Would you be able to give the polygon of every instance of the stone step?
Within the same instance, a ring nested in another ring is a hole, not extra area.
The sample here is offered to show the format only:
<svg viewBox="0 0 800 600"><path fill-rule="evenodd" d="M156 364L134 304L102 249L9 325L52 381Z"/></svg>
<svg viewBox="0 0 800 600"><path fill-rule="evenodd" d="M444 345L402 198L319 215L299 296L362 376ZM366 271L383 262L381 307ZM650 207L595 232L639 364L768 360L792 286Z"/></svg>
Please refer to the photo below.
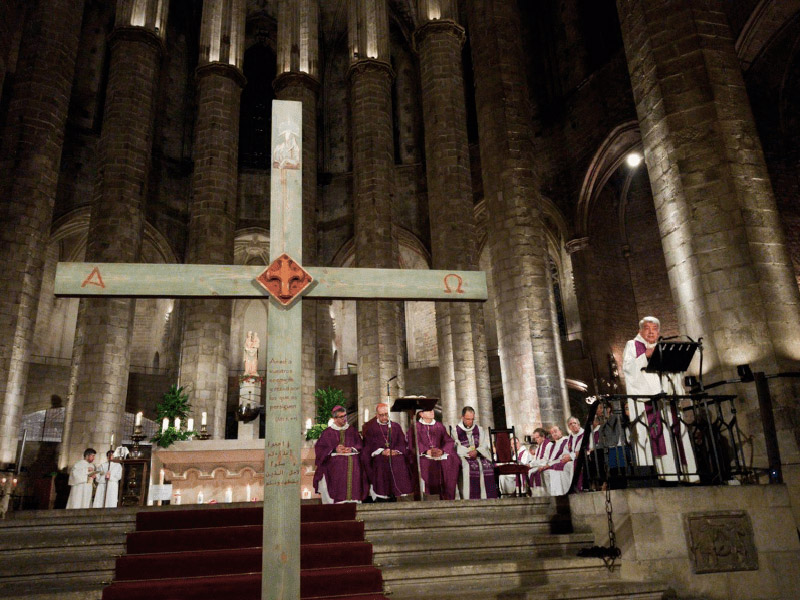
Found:
<svg viewBox="0 0 800 600"><path fill-rule="evenodd" d="M0 552L0 585L9 577L39 574L76 573L97 569L106 570L113 570L115 566L115 559L126 551L124 543L108 543L89 546L84 549L68 548L54 548L27 550L5 551Z"/></svg>
<svg viewBox="0 0 800 600"><path fill-rule="evenodd" d="M17 531L9 530L0 530L0 549L6 551L39 548L66 547L80 547L124 542L126 533L135 529L135 524L131 523L91 523L76 525L61 525L45 526Z"/></svg>
<svg viewBox="0 0 800 600"><path fill-rule="evenodd" d="M86 573L70 574L38 574L4 578L0 584L3 600L19 599L32 600L99 600L102 596L102 590L113 578L114 570L96 569Z"/></svg>
<svg viewBox="0 0 800 600"><path fill-rule="evenodd" d="M462 559L467 551L474 562L493 560L499 556L507 560L523 561L535 557L575 556L580 548L591 546L594 540L592 534L572 534L539 536L515 529L502 535L490 536L483 532L484 538L476 540L470 536L463 536L447 541L438 536L404 540L393 537L390 543L384 543L368 536L368 540L373 544L373 553L375 564L383 567L440 563L452 564ZM491 533L498 534L498 528L492 528Z"/></svg>

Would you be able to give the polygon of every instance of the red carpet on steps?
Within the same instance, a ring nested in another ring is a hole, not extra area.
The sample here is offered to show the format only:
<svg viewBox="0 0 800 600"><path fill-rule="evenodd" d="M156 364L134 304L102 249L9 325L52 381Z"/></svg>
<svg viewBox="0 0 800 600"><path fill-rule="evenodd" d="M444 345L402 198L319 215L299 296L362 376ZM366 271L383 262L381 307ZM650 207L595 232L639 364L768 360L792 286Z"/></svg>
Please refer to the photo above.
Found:
<svg viewBox="0 0 800 600"><path fill-rule="evenodd" d="M138 514L136 531L128 534L126 555L117 559L115 581L103 591L103 600L259 600L261 591L262 507L144 512ZM301 598L319 600L388 600L382 594L382 575L372 564L372 547L364 538L363 524L355 520L356 505L301 505Z"/></svg>

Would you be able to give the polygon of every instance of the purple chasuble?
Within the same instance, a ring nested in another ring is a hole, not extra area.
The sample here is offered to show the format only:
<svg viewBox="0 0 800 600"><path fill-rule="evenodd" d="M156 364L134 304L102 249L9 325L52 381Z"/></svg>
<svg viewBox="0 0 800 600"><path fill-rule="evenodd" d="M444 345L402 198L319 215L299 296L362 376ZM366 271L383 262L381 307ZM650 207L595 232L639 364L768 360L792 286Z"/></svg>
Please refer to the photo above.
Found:
<svg viewBox="0 0 800 600"><path fill-rule="evenodd" d="M469 469L470 495L470 499L481 499L481 494L480 481L482 467L483 473L484 486L487 498L498 498L497 488L494 476L494 471L492 462L478 454L476 458L462 457L467 463ZM477 426L473 426L472 431L468 432L457 426L456 429L460 444L465 447L471 447L478 448L480 445L480 431Z"/></svg>
<svg viewBox="0 0 800 600"><path fill-rule="evenodd" d="M364 427L364 447L361 457L362 465L365 469L368 480L372 484L375 494L386 497L406 495L412 493L413 487L408 468L406 438L399 424L394 423L383 425L374 419L367 422ZM399 451L398 455L386 456L379 454L373 457L373 452L379 449L389 449Z"/></svg>
<svg viewBox="0 0 800 600"><path fill-rule="evenodd" d="M325 477L328 495L336 502L353 501L360 501L365 498L368 490L367 483L359 459L359 455L335 455L336 449L339 444L357 449L359 453L363 452L363 443L356 429L352 427L342 430L337 430L332 427L327 427L315 444L315 457L316 471L313 480L315 491L319 492L318 485L321 479Z"/></svg>
<svg viewBox="0 0 800 600"><path fill-rule="evenodd" d="M535 456L536 460L544 460L549 450L553 444L550 440L545 440L545 442L538 447ZM530 475L529 485L532 487L540 487L543 485L542 478L542 471L538 471Z"/></svg>
<svg viewBox="0 0 800 600"><path fill-rule="evenodd" d="M416 428L417 440L420 457L419 461L422 479L425 481L426 493L434 495L438 494L442 500L450 500L455 499L455 494L461 463L455 448L455 442L440 422L436 422L431 425L425 425L420 422L416 422ZM425 453L432 448L440 449L449 456L444 460L434 460L424 457ZM412 440L409 433L408 442L411 456L413 456Z"/></svg>
<svg viewBox="0 0 800 600"><path fill-rule="evenodd" d="M551 449L550 455L550 460L558 459L560 457L568 450L569 437L564 437L556 444L555 442L552 446L556 448L555 452ZM563 471L567 463L559 462L551 467L552 470L559 471Z"/></svg>

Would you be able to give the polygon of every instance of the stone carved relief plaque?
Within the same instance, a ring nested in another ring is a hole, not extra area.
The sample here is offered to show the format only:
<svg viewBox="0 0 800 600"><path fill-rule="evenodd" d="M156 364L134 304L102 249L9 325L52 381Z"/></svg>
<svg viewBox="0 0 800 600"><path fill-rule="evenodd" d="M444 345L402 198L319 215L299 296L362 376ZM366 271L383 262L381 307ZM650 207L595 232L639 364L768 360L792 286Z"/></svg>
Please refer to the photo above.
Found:
<svg viewBox="0 0 800 600"><path fill-rule="evenodd" d="M721 511L705 513L685 513L684 518L688 547L694 573L698 574L750 570L758 570L758 558L751 521L747 513L743 511Z"/></svg>

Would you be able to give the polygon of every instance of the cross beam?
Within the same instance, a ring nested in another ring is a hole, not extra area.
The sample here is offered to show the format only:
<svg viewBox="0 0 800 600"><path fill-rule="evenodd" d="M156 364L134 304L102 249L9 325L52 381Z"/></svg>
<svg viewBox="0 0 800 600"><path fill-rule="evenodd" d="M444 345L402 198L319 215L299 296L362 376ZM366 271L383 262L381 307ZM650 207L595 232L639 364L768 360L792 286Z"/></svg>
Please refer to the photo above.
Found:
<svg viewBox="0 0 800 600"><path fill-rule="evenodd" d="M481 272L383 269L351 269L302 266L302 192L302 106L300 102L275 101L273 105L270 234L270 264L266 269L262 266L101 263L58 263L54 293L58 296L93 297L99 296L187 298L269 298L267 354L267 378L262 580L262 600L300 600L300 523L301 377L301 297L376 300L479 301L487 300L486 278Z"/></svg>

